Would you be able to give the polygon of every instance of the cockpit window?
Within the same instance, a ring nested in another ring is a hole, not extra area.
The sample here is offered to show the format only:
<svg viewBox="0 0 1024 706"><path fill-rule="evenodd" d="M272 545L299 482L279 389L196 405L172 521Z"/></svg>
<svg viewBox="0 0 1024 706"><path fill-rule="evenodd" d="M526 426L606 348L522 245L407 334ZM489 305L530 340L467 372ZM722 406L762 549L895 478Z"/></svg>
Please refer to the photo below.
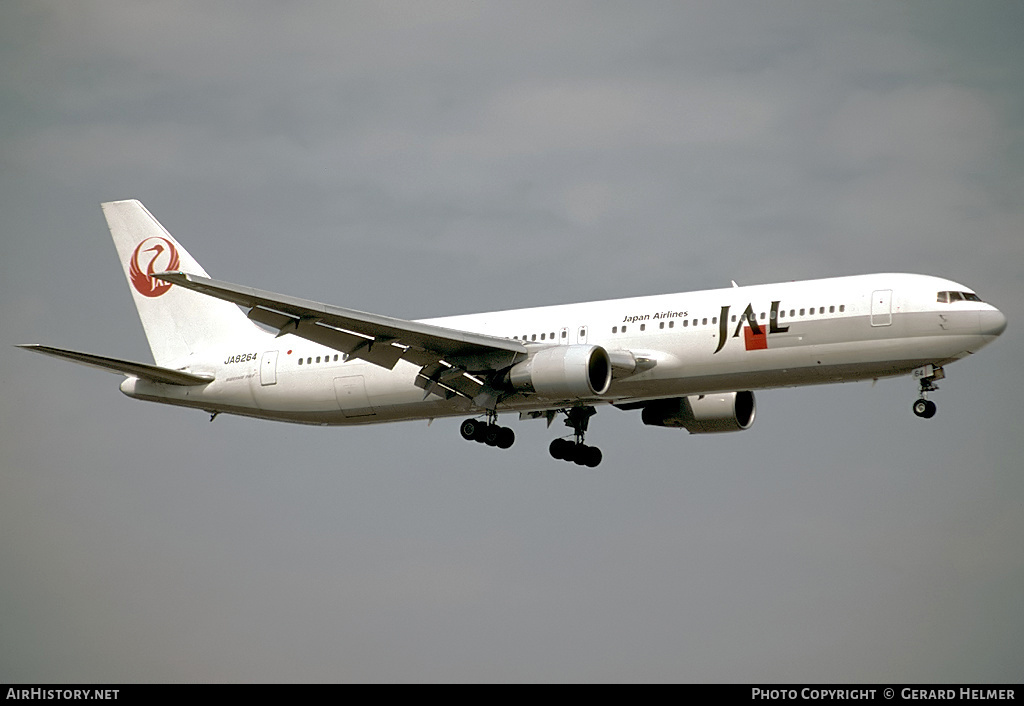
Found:
<svg viewBox="0 0 1024 706"><path fill-rule="evenodd" d="M959 301L968 301L981 302L982 300L975 294L971 292L947 291L937 293L937 302L942 303L951 303Z"/></svg>

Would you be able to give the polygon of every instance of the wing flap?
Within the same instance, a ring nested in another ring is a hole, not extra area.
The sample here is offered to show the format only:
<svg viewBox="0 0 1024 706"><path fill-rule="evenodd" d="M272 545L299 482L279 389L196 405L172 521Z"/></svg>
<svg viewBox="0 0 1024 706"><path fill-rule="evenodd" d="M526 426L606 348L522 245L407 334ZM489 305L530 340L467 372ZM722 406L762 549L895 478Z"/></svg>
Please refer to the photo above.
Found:
<svg viewBox="0 0 1024 706"><path fill-rule="evenodd" d="M212 374L195 374L148 364L129 361L37 344L19 344L19 348L72 361L87 366L159 383L186 386L207 384L215 379Z"/></svg>

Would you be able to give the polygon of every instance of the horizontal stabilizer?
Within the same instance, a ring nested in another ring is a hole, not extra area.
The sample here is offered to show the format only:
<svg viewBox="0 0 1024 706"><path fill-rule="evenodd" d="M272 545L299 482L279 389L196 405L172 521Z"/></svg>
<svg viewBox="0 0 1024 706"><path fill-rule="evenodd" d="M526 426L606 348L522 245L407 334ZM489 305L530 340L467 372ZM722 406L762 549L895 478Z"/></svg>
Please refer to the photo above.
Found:
<svg viewBox="0 0 1024 706"><path fill-rule="evenodd" d="M158 383L187 386L207 384L215 378L212 374L194 374L153 365L128 361L36 344L19 344L19 348L73 361L80 364Z"/></svg>

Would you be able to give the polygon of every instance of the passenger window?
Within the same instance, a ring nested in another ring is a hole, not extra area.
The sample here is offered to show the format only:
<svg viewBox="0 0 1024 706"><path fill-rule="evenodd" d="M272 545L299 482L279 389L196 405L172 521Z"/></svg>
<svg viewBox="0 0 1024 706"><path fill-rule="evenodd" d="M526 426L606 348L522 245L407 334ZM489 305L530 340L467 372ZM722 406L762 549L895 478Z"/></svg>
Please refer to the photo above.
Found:
<svg viewBox="0 0 1024 706"><path fill-rule="evenodd" d="M840 313L846 312L845 311L845 305L840 305L839 309Z"/></svg>
<svg viewBox="0 0 1024 706"><path fill-rule="evenodd" d="M622 328L622 332L625 333L627 331L627 327L625 324Z"/></svg>
<svg viewBox="0 0 1024 706"><path fill-rule="evenodd" d="M712 322L713 324L717 324L717 317L712 317Z"/></svg>
<svg viewBox="0 0 1024 706"><path fill-rule="evenodd" d="M801 308L799 313L800 313L801 316L805 315L805 309Z"/></svg>
<svg viewBox="0 0 1024 706"><path fill-rule="evenodd" d="M689 325L689 320L683 320L683 325L684 327L688 327Z"/></svg>
<svg viewBox="0 0 1024 706"><path fill-rule="evenodd" d="M674 319L673 321L669 321L669 328L674 328Z"/></svg>
<svg viewBox="0 0 1024 706"><path fill-rule="evenodd" d="M618 332L618 328L617 326L613 326L612 331L613 335L614 334Z"/></svg>
<svg viewBox="0 0 1024 706"><path fill-rule="evenodd" d="M640 330L643 331L645 331L646 327L646 324L641 324L640 326Z"/></svg>
<svg viewBox="0 0 1024 706"><path fill-rule="evenodd" d="M536 341L536 334L532 334L531 337L531 341Z"/></svg>
<svg viewBox="0 0 1024 706"><path fill-rule="evenodd" d="M301 358L298 359L298 364L301 365L303 364L303 359Z"/></svg>
<svg viewBox="0 0 1024 706"><path fill-rule="evenodd" d="M829 313L835 313L835 306L830 306L829 309Z"/></svg>
<svg viewBox="0 0 1024 706"><path fill-rule="evenodd" d="M707 323L707 318L703 318L702 321L702 325L706 325Z"/></svg>
<svg viewBox="0 0 1024 706"><path fill-rule="evenodd" d="M665 327L665 322L660 322L659 325L659 329L664 329Z"/></svg>
<svg viewBox="0 0 1024 706"><path fill-rule="evenodd" d="M790 310L789 312L789 316L791 317L795 316L795 310Z"/></svg>

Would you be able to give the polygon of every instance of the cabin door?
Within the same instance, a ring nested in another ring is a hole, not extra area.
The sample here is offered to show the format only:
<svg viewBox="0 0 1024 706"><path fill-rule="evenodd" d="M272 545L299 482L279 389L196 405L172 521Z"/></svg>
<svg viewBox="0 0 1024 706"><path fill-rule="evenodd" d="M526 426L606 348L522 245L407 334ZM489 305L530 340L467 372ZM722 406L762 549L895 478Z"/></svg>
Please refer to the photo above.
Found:
<svg viewBox="0 0 1024 706"><path fill-rule="evenodd" d="M877 290L872 293L871 314L871 326L886 326L891 325L892 321L891 307L892 297L892 290Z"/></svg>
<svg viewBox="0 0 1024 706"><path fill-rule="evenodd" d="M278 356L278 351L266 351L262 356L260 370L260 380L262 386L274 385L277 381L276 376L276 371Z"/></svg>

